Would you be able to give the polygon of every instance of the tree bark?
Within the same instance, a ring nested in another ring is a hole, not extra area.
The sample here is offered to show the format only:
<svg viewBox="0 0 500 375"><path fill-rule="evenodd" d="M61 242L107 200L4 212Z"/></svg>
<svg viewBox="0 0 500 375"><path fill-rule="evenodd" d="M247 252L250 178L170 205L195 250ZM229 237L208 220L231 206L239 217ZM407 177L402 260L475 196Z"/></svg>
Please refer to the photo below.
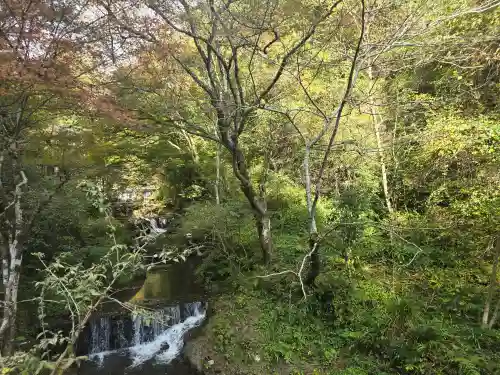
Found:
<svg viewBox="0 0 500 375"><path fill-rule="evenodd" d="M393 209L391 201L390 193L388 185L387 170L385 162L384 152L382 143L381 136L380 126L382 121L378 121L381 117L376 111L375 107L375 103L370 103L370 112L374 129L374 132L376 137L377 149L380 161L381 177L384 196L388 213L391 214L393 213ZM370 80L373 84L373 76L372 65L368 69L368 75Z"/></svg>
<svg viewBox="0 0 500 375"><path fill-rule="evenodd" d="M220 205L220 158L221 148L219 144L217 144L216 159L216 176L214 190L216 202L217 205Z"/></svg>
<svg viewBox="0 0 500 375"><path fill-rule="evenodd" d="M267 210L267 204L265 196L261 193L260 197L257 193L251 181L248 171L246 160L235 139L229 140L227 136L223 133L222 142L232 153L232 161L233 171L236 177L239 181L241 190L249 202L254 213L255 221L264 264L268 264L271 260L272 250L272 241L270 217Z"/></svg>
<svg viewBox="0 0 500 375"><path fill-rule="evenodd" d="M4 355L10 355L12 350L12 342L15 337L16 331L16 327L17 301L19 285L21 257L19 249L16 249L17 258L14 258L9 267L9 275L7 283L4 288L4 305L2 323L0 326L0 338L2 342L3 350Z"/></svg>
<svg viewBox="0 0 500 375"><path fill-rule="evenodd" d="M310 254L310 266L308 274L304 283L309 286L315 286L315 281L321 270L321 265L319 253L319 248L318 237L317 233L314 232L310 234L309 242Z"/></svg>
<svg viewBox="0 0 500 375"><path fill-rule="evenodd" d="M309 162L310 152L310 147L306 145L303 164L305 179L306 201L309 219L309 234L310 236L315 233L317 233L317 228L315 206L313 205L312 194L312 184L310 172L310 166Z"/></svg>
<svg viewBox="0 0 500 375"><path fill-rule="evenodd" d="M270 216L266 213L266 214L261 216L257 215L256 218L256 222L260 245L262 253L263 263L267 264L271 261L272 247L271 224Z"/></svg>
<svg viewBox="0 0 500 375"><path fill-rule="evenodd" d="M491 305L497 284L497 273L500 256L500 235L496 240L495 252L490 280L487 297L485 302L482 319L482 325L484 329L489 326L490 319L489 316ZM496 321L496 314L493 315ZM492 317L493 325L494 321ZM497 305L496 313L498 308Z"/></svg>
<svg viewBox="0 0 500 375"><path fill-rule="evenodd" d="M12 341L15 336L15 324L17 309L17 301L20 273L20 269L22 262L22 242L27 228L21 205L21 199L23 192L23 186L27 184L27 179L25 173L20 171L21 181L15 185L13 201L13 205L9 209L13 217L13 222L8 228L7 234L0 234L3 236L2 257L2 272L4 287L4 305L2 323L0 326L0 340L2 343L4 355L11 355L12 345ZM4 242L8 242L8 251L6 251ZM3 214L8 214L5 210Z"/></svg>
<svg viewBox="0 0 500 375"><path fill-rule="evenodd" d="M500 298L499 298L496 305L492 316L488 324L488 328L491 329L492 329L495 324L497 319L500 306Z"/></svg>
<svg viewBox="0 0 500 375"><path fill-rule="evenodd" d="M316 278L320 272L320 265L319 244L316 243L318 238L315 207L313 207L312 192L312 185L309 160L310 154L310 147L306 145L303 164L305 179L306 201L309 219L309 242L310 262L309 270L304 283L309 286L313 286Z"/></svg>

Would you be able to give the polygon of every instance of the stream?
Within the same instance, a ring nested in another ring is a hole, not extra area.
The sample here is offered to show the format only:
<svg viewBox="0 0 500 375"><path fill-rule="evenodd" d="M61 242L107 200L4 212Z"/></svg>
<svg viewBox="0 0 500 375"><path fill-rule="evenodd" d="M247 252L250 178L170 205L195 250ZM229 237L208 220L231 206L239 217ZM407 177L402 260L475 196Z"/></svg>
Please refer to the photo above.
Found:
<svg viewBox="0 0 500 375"><path fill-rule="evenodd" d="M153 307L147 309L147 315L118 308L98 314L89 321L77 344L77 355L88 355L88 360L84 362L78 371L78 375L133 375L137 374L148 375L200 375L182 355L186 333L202 324L206 316L207 305L193 298L202 297L193 282L188 280L190 272L189 263L167 269L148 272L145 282L130 302L145 304L149 301L154 301ZM176 289L181 295L175 295Z"/></svg>

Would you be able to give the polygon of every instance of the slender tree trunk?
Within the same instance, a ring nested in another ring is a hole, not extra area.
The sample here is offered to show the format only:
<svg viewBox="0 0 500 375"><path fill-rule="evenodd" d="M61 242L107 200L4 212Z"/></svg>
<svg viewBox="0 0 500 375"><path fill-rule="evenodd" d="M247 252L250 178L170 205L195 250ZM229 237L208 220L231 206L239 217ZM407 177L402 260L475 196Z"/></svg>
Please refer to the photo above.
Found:
<svg viewBox="0 0 500 375"><path fill-rule="evenodd" d="M12 354L12 344L16 336L16 328L17 306L17 299L18 295L19 285L20 272L16 270L11 276L9 288L9 304L5 306L8 308L4 310L4 317L7 312L7 320L4 332L0 335L4 340L4 344L3 351L6 356ZM2 329L3 327L3 323L2 321Z"/></svg>
<svg viewBox="0 0 500 375"><path fill-rule="evenodd" d="M17 300L18 296L20 273L20 268L22 261L22 253L18 243L12 243L10 246L10 256L11 258L8 271L3 270L3 274L8 274L7 283L4 282L4 305L2 322L0 326L0 338L2 342L4 355L8 355L11 354L12 346L12 342L15 337L16 333Z"/></svg>
<svg viewBox="0 0 500 375"><path fill-rule="evenodd" d="M216 202L217 205L220 205L220 164L221 158L220 160L221 152L221 146L218 142L217 144L216 155L215 159L216 163L216 177L214 186L214 190ZM215 136L218 137L217 126L215 126L214 129Z"/></svg>
<svg viewBox="0 0 500 375"><path fill-rule="evenodd" d="M23 192L23 186L27 184L27 179L25 173L20 171L21 181L15 186L12 211L14 224L7 235L3 234L2 258L2 272L4 287L4 309L2 323L0 326L0 341L2 342L4 354L10 355L12 347L12 341L15 336L15 328L17 309L17 301L20 273L20 269L22 262L22 240L25 235L26 226L24 221L23 210L21 206L21 199ZM8 251L6 251L4 242L8 242Z"/></svg>
<svg viewBox="0 0 500 375"><path fill-rule="evenodd" d="M305 180L306 200L307 209L309 218L309 235L312 235L313 233L317 233L316 212L313 206L312 191L312 184L310 172L310 166L309 162L310 154L310 148L306 145L303 164Z"/></svg>
<svg viewBox="0 0 500 375"><path fill-rule="evenodd" d="M496 240L495 252L490 280L487 297L485 302L482 319L482 325L484 329L489 326L490 319L489 317L491 305L495 292L497 285L497 273L500 256L500 237L497 237ZM498 312L498 305L496 309L496 313ZM496 321L496 314L494 314L494 317ZM491 326L495 323L492 317L493 324Z"/></svg>
<svg viewBox="0 0 500 375"><path fill-rule="evenodd" d="M8 284L4 286L3 313L2 322L0 326L0 335L2 346L2 353L8 345L9 338L6 335L9 329L10 325L11 308L10 304L11 298L11 289ZM6 354L5 352L2 354Z"/></svg>
<svg viewBox="0 0 500 375"><path fill-rule="evenodd" d="M310 156L310 147L306 145L303 164L305 180L306 200L307 207L309 218L309 252L311 253L310 260L310 267L304 283L309 286L313 286L316 278L320 272L320 265L319 244L317 244L318 236L318 232L316 218L316 211L314 206L313 208L312 189L312 185L309 160Z"/></svg>
<svg viewBox="0 0 500 375"><path fill-rule="evenodd" d="M4 355L10 355L12 351L12 342L15 337L16 333L17 298L18 294L20 273L19 267L15 266L15 270L11 269L8 281L4 293L4 305L2 322L0 326L0 336L3 348L2 349Z"/></svg>
<svg viewBox="0 0 500 375"><path fill-rule="evenodd" d="M375 107L375 103L370 104L370 112L376 138L378 155L379 155L381 174L382 185L387 209L389 214L392 214L393 212L390 193L388 185L387 170L385 160L383 147L381 137L381 129L380 129L382 121L380 121L381 117L377 112ZM371 82L373 83L373 76L372 65L368 69L368 75Z"/></svg>
<svg viewBox="0 0 500 375"><path fill-rule="evenodd" d="M381 140L380 129L380 124L377 120L374 114L372 114L373 121L376 138L377 143L377 147L380 160L381 175L382 179L382 184L386 205L389 214L393 214L393 209L391 201L389 189L388 185L387 170L384 158L384 153L382 144ZM372 113L374 113L373 107L372 108Z"/></svg>
<svg viewBox="0 0 500 375"><path fill-rule="evenodd" d="M220 205L220 150L221 152L220 147L221 146L217 145L216 162L216 176L214 189L216 202L217 205Z"/></svg>

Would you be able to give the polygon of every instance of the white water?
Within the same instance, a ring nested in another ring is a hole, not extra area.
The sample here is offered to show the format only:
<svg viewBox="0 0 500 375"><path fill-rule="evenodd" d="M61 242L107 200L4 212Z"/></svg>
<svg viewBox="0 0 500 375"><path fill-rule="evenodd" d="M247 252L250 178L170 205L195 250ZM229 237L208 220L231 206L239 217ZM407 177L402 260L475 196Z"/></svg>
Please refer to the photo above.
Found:
<svg viewBox="0 0 500 375"><path fill-rule="evenodd" d="M152 326L153 332L153 340L148 342L144 336L145 319L140 316L133 316L133 345L127 349L129 355L132 360L132 367L138 366L145 362L154 358L157 363L168 364L179 355L184 345L184 334L189 330L201 324L205 317L206 313L201 303L197 302L185 305L185 313L186 319L181 321L180 307L176 306L163 309L162 313L165 317L164 321L153 322ZM93 343L98 344L93 349L90 358L99 364L102 364L106 356L119 352L124 353L124 349L112 350L106 350L106 346L94 340L101 338L103 334L109 340L109 324L99 321L99 327L92 329L93 338ZM102 351L96 352L97 348L102 349ZM104 332L97 330L104 328Z"/></svg>
<svg viewBox="0 0 500 375"><path fill-rule="evenodd" d="M92 354L101 352L106 350L108 344L110 340L111 332L111 328L110 321L102 316L97 322L91 326L92 332L92 347L91 345L92 350L91 352Z"/></svg>
<svg viewBox="0 0 500 375"><path fill-rule="evenodd" d="M149 219L149 220L151 227L152 231L157 234L161 234L166 232L168 230L158 227L158 225L156 221L157 220L153 218Z"/></svg>

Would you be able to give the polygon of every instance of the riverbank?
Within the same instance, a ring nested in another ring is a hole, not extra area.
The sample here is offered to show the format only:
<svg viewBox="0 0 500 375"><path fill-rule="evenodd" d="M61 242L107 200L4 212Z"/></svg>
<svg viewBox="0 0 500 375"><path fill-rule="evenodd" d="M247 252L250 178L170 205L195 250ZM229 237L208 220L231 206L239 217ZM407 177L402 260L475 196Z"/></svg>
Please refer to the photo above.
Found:
<svg viewBox="0 0 500 375"><path fill-rule="evenodd" d="M284 332L281 327L274 325L276 314L282 306L277 306L269 299L264 298L260 293L246 290L236 293L219 295L214 297L210 300L209 318L200 329L191 339L187 340L183 355L196 369L206 375L255 375L274 374L279 375L302 374L326 374L323 366L327 363L320 364L317 355L307 348L307 343L300 348L286 345L286 340L291 339L290 335L293 330L297 329L296 338L300 336L300 328L289 323L290 332ZM310 349L318 345L316 341L310 343Z"/></svg>

